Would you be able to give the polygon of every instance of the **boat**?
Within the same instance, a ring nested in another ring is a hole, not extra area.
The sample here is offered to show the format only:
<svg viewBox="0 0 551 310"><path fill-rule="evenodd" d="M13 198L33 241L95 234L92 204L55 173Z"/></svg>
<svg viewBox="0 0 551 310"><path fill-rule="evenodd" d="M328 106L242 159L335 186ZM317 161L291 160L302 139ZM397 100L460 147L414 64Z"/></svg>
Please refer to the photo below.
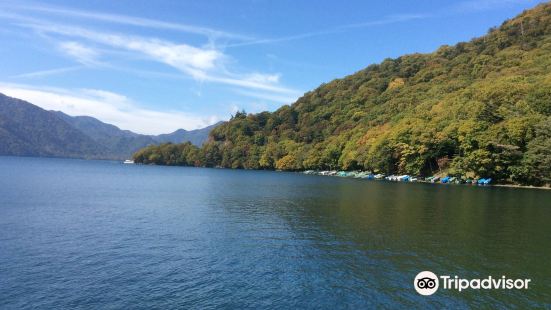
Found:
<svg viewBox="0 0 551 310"><path fill-rule="evenodd" d="M445 183L444 184L449 182L450 181L450 177L448 176L445 177L441 179L441 183Z"/></svg>
<svg viewBox="0 0 551 310"><path fill-rule="evenodd" d="M373 177L376 179L382 179L386 176L383 174L378 174Z"/></svg>
<svg viewBox="0 0 551 310"><path fill-rule="evenodd" d="M432 177L430 182L435 183L439 181L440 179L441 178L437 176L433 176L435 177Z"/></svg>
<svg viewBox="0 0 551 310"><path fill-rule="evenodd" d="M136 163L132 160L128 159L124 161L123 164L132 164Z"/></svg>
<svg viewBox="0 0 551 310"><path fill-rule="evenodd" d="M488 185L490 184L492 180L491 178L486 178L488 179L480 179L478 182L479 185Z"/></svg>

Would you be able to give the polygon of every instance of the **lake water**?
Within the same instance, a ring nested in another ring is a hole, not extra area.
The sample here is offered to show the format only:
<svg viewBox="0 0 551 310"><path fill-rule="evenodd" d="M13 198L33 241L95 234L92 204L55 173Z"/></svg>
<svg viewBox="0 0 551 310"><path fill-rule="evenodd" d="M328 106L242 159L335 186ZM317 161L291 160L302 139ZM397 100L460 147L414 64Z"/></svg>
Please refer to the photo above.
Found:
<svg viewBox="0 0 551 310"><path fill-rule="evenodd" d="M392 183L276 172L128 165L106 161L0 157L0 309L42 308L47 309L72 308L174 308L197 309L224 308L310 308L314 309L418 307L422 305L453 308L509 306L551 308L551 191L451 185ZM532 279L528 290L440 290L431 296L420 296L413 288L413 279L421 270L429 270L439 275L457 275L463 278L507 277Z"/></svg>

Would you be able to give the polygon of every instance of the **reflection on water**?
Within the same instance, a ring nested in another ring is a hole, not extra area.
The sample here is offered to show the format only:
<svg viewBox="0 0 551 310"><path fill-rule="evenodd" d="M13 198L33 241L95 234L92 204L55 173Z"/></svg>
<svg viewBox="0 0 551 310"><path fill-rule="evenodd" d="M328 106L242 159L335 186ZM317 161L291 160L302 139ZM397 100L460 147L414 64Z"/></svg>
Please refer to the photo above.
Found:
<svg viewBox="0 0 551 310"><path fill-rule="evenodd" d="M426 184L401 184L273 172L123 165L115 162L0 157L0 270L2 303L9 308L107 307L124 308L178 307L203 309L211 307L248 308L274 308L411 307L426 303L441 307L520 306L551 307L551 191ZM532 278L532 285L528 291L440 291L429 297L419 296L413 288L413 278L421 270L470 278L505 275L511 278Z"/></svg>

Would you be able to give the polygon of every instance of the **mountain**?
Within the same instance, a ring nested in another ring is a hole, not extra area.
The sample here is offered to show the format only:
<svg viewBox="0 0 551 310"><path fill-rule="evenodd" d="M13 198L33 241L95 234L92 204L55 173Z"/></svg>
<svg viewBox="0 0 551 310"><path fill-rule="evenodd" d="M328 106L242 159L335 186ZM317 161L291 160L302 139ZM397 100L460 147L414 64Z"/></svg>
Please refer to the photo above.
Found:
<svg viewBox="0 0 551 310"><path fill-rule="evenodd" d="M161 143L168 143L166 142L175 143L181 143L187 141L191 142L193 145L200 146L206 141L207 141L210 131L216 127L222 124L223 122L219 122L204 128L195 130L189 130L179 129L171 133L167 134L163 134L156 136L152 137L156 142Z"/></svg>
<svg viewBox="0 0 551 310"><path fill-rule="evenodd" d="M67 122L91 138L98 143L104 146L110 151L109 155L113 158L128 158L137 150L151 144L160 143L180 143L188 141L197 146L201 146L206 141L211 130L215 127L223 123L223 121L200 129L190 130L179 129L169 134L151 135L146 135L138 134L128 130L122 130L113 125L102 122L92 117L86 116L70 116L62 112L56 111L52 111Z"/></svg>
<svg viewBox="0 0 551 310"><path fill-rule="evenodd" d="M104 123L92 117L86 116L70 116L62 112L57 112L51 111L59 117L92 139L99 144L103 146L108 150L103 154L108 158L113 158L118 159L129 158L135 151L148 145L158 143L154 136L142 135L126 130L122 130L115 126L110 124Z"/></svg>
<svg viewBox="0 0 551 310"><path fill-rule="evenodd" d="M0 94L0 155L33 156L57 156L68 157L99 158L106 150L103 146L99 145L89 137L52 113L31 104L27 102Z"/></svg>
<svg viewBox="0 0 551 310"><path fill-rule="evenodd" d="M146 146L161 142L172 142L176 143L187 141L200 145L207 140L209 132L216 124L205 128L188 131L181 129L169 134L156 136L139 134L126 130L122 130L113 125L102 122L92 117L86 116L70 116L60 111L47 111L28 102L0 94L0 155L68 157L78 158L113 159L123 159L128 158L136 151Z"/></svg>
<svg viewBox="0 0 551 310"><path fill-rule="evenodd" d="M237 113L230 121L213 129L208 142L199 150L186 145L177 146L171 145L151 146L133 155L138 162L162 164L180 164L255 169L301 170L306 169L359 169L385 173L418 175L449 174L471 177L490 177L501 183L551 184L551 3L545 3L525 12L478 38L451 46L442 46L433 53L407 55L375 64L347 77L329 82L307 93L290 106L284 106L276 111L256 114Z"/></svg>

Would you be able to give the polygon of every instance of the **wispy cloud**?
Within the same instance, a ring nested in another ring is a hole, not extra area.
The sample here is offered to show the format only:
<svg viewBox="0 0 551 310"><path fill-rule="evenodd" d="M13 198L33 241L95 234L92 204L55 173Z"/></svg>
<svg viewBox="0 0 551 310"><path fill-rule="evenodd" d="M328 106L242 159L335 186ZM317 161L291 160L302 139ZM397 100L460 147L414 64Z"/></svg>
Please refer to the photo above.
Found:
<svg viewBox="0 0 551 310"><path fill-rule="evenodd" d="M166 64L176 68L197 78L201 78L205 71L215 67L215 62L221 59L224 56L218 50L197 48L186 44L177 44L164 40L134 36L110 33L97 32L78 27L47 23L30 24L29 23L20 25L31 28L40 33L51 33L70 37L83 39L115 48L120 48L149 56L152 59ZM83 43L70 42L61 44L65 51L81 60L84 58L96 56L96 52L89 48L85 47Z"/></svg>
<svg viewBox="0 0 551 310"><path fill-rule="evenodd" d="M61 42L58 47L66 54L72 57L84 65L94 65L98 64L97 58L98 58L100 53L96 50L74 41L70 41L66 42Z"/></svg>
<svg viewBox="0 0 551 310"><path fill-rule="evenodd" d="M203 117L192 114L175 111L156 111L140 107L137 103L123 95L103 90L91 89L65 89L33 86L18 84L0 84L0 92L10 96L22 99L48 110L61 111L72 116L85 115L95 117L102 121L115 125L121 128L144 134L154 134L167 133L182 128L190 130L205 127L222 119L214 115L207 117Z"/></svg>
<svg viewBox="0 0 551 310"><path fill-rule="evenodd" d="M400 14L398 15L390 15L381 19L359 23L342 25L322 30L297 34L277 38L253 40L231 44L228 44L227 47L235 47L255 45L276 43L296 40L341 33L356 28L363 28L376 26L403 22L430 17L428 14Z"/></svg>
<svg viewBox="0 0 551 310"><path fill-rule="evenodd" d="M15 3L0 5L8 8L25 11L32 11L72 17L82 18L119 24L148 28L172 30L206 36L213 39L220 38L224 38L240 40L249 40L254 39L250 36L242 34L229 32L211 28L179 23L170 22L118 14L111 14L100 12L89 11L37 4L16 4Z"/></svg>
<svg viewBox="0 0 551 310"><path fill-rule="evenodd" d="M342 33L359 28L365 28L398 23L408 22L414 20L418 20L449 15L459 13L484 11L506 7L518 4L524 4L542 2L541 0L468 0L438 9L433 12L406 14L395 14L386 16L380 19L356 23L337 26L330 28L316 31L289 35L277 38L267 38L234 43L226 45L229 47L236 47L277 43L305 39L315 37Z"/></svg>
<svg viewBox="0 0 551 310"><path fill-rule="evenodd" d="M78 70L83 68L83 66L72 66L68 67L65 67L46 70L42 70L31 72L20 74L11 77L14 78L39 78L54 75L60 74L64 73Z"/></svg>
<svg viewBox="0 0 551 310"><path fill-rule="evenodd" d="M532 0L470 0L461 2L452 6L451 10L455 12L460 12L464 13L484 11L501 8L508 7L512 5L534 3L539 1Z"/></svg>
<svg viewBox="0 0 551 310"><path fill-rule="evenodd" d="M398 23L407 22L407 21L423 19L431 17L431 14L424 13L422 14L396 14L387 16L382 19L357 23L349 24L340 26L335 28L337 30L344 30L358 28L362 28L383 25Z"/></svg>
<svg viewBox="0 0 551 310"><path fill-rule="evenodd" d="M184 73L201 82L211 82L281 93L299 93L298 91L282 86L279 82L280 76L276 74L249 73L239 74L228 71L225 65L229 56L218 50L209 47L201 48L182 43L178 44L162 39L93 31L78 27L48 23L21 23L20 26L31 28L40 33L46 33L81 39L115 48L122 49L147 56L151 60L159 62L172 67ZM75 57L85 50L84 43L80 42L78 47L72 45L72 51ZM82 57L76 60L83 61Z"/></svg>
<svg viewBox="0 0 551 310"><path fill-rule="evenodd" d="M269 93L252 91L239 89L233 89L234 92L240 95L241 95L253 98L260 99L280 104L290 104L297 100L299 96L289 96L278 94L271 94Z"/></svg>

